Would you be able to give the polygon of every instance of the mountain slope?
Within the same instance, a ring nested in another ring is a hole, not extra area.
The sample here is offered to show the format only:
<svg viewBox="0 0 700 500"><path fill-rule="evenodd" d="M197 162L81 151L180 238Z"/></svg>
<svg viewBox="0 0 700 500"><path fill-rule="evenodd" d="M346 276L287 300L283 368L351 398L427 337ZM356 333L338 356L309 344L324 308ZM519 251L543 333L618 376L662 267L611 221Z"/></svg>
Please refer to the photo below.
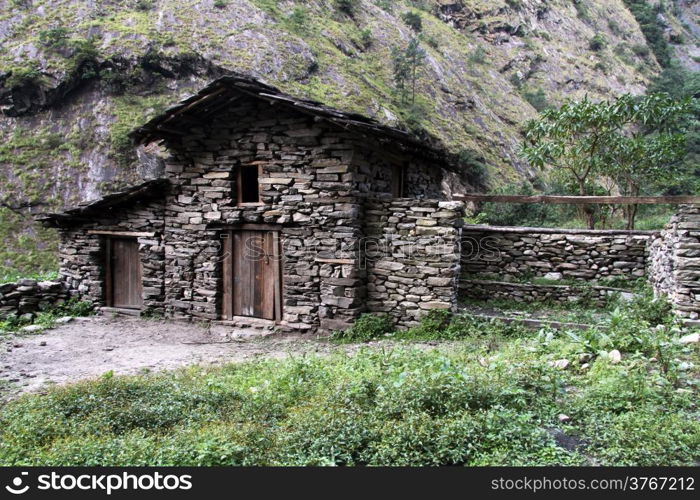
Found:
<svg viewBox="0 0 700 500"><path fill-rule="evenodd" d="M635 19L622 0L435 0L413 1L365 0L322 1L228 0L115 0L103 2L67 0L1 0L0 31L0 135L0 202L14 207L42 203L34 211L74 204L158 171L154 151L141 151L137 159L125 134L150 116L228 70L252 74L291 93L316 99L329 105L366 114L395 126L414 119L397 97L393 83L392 50L404 47L415 33L401 18L409 10L421 16L421 44L428 54L416 86L420 121L412 125L478 164L481 156L488 167L490 186L535 174L517 154L521 123L537 114L535 108L588 94L599 99L627 92L640 93L659 68ZM23 234L31 225L20 215L0 208L0 225ZM0 269L17 265L17 238L0 250ZM35 235L51 252L52 237ZM466 171L467 181L480 173ZM40 265L36 262L20 264L24 267Z"/></svg>

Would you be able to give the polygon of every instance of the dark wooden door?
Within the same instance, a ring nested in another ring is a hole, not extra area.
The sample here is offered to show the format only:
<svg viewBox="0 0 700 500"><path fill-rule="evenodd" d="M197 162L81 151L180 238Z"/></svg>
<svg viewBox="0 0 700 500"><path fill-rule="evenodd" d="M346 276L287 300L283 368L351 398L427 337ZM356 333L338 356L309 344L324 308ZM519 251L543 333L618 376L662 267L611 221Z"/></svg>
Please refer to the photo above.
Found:
<svg viewBox="0 0 700 500"><path fill-rule="evenodd" d="M138 248L138 243L136 239L116 238L111 238L109 242L108 263L109 282L108 287L108 305L119 308L138 309L142 307L143 301L142 277L141 264Z"/></svg>
<svg viewBox="0 0 700 500"><path fill-rule="evenodd" d="M273 231L241 230L230 232L224 246L225 257L224 262L224 302L222 315L226 320L234 316L247 316L273 320L280 319L281 311L280 291L281 287L278 233Z"/></svg>

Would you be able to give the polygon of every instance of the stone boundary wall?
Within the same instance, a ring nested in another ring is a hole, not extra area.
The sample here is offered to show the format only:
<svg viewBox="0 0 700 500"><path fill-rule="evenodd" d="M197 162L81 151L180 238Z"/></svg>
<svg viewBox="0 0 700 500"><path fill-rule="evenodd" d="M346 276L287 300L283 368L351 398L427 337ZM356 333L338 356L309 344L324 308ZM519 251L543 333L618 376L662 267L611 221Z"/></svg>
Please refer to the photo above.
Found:
<svg viewBox="0 0 700 500"><path fill-rule="evenodd" d="M601 286L579 287L567 285L545 285L482 280L474 280L462 279L459 283L461 297L465 297L482 300L508 300L527 303L548 301L566 303L574 303L587 300L596 305L602 307L606 305L610 299L618 294L626 298L632 298L632 293L628 290Z"/></svg>
<svg viewBox="0 0 700 500"><path fill-rule="evenodd" d="M700 205L682 205L664 230L649 244L649 279L656 293L667 295L675 311L681 317L696 321L700 316Z"/></svg>
<svg viewBox="0 0 700 500"><path fill-rule="evenodd" d="M365 206L365 237L362 247L367 277L367 312L387 313L393 317L400 328L406 328L416 325L420 317L432 309L453 309L457 308L458 282L460 271L459 241L464 214L463 202L408 199L388 199L384 200L367 200Z"/></svg>
<svg viewBox="0 0 700 500"><path fill-rule="evenodd" d="M17 282L0 284L0 319L15 315L19 317L28 314L27 319L32 319L35 313L50 306L64 303L69 297L69 292L60 281L40 281L29 279L22 279Z"/></svg>
<svg viewBox="0 0 700 500"><path fill-rule="evenodd" d="M463 228L461 241L462 251L462 278L467 279L476 275L491 275L499 281L529 277L545 277L551 279L574 279L592 281L615 277L634 279L646 276L647 258L647 243L659 233L650 231L596 230L520 227L505 227L478 225L468 225Z"/></svg>

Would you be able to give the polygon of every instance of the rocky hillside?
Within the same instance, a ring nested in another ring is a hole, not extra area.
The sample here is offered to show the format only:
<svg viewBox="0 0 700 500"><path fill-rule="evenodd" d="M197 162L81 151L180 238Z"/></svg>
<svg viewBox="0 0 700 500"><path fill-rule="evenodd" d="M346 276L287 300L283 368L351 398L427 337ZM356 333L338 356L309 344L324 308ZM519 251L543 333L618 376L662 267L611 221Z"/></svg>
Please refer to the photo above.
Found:
<svg viewBox="0 0 700 500"><path fill-rule="evenodd" d="M0 270L13 267L31 269L45 265L43 254L32 251L37 244L51 254L53 236L32 226L25 213L72 205L158 171L157 151L134 152L125 133L158 111L227 71L250 73L291 93L306 96L340 108L359 112L397 126L409 125L419 133L437 139L465 158L465 179L485 178L490 186L535 173L517 156L521 124L540 108L585 95L604 97L627 92L640 93L660 68L635 18L622 0L283 0L89 0L0 0L0 204L11 208L0 208ZM421 45L428 55L418 77L415 109L408 109L397 96L393 79L392 50L405 47L417 28L407 21L407 11L420 16ZM669 34L683 34L675 43L687 64L696 64L697 2L678 0L676 8L664 10Z"/></svg>

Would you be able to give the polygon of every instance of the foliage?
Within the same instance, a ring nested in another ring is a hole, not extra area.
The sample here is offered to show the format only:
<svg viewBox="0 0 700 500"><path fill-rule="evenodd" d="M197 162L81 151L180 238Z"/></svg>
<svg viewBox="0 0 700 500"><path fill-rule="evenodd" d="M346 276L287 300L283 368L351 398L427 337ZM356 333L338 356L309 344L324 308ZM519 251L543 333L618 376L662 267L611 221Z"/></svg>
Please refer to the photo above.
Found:
<svg viewBox="0 0 700 500"><path fill-rule="evenodd" d="M43 45L47 47L52 48L64 46L66 41L67 41L68 31L65 27L56 27L46 30L40 31L39 36L39 42Z"/></svg>
<svg viewBox="0 0 700 500"><path fill-rule="evenodd" d="M75 298L71 298L65 303L56 305L52 305L40 310L33 319L29 320L15 315L11 315L0 318L0 334L8 332L13 332L24 326L33 325L37 325L47 329L55 326L57 319L68 316L75 317L81 317L93 314L93 304L89 302L79 300Z"/></svg>
<svg viewBox="0 0 700 500"><path fill-rule="evenodd" d="M658 363L629 350L617 365L602 353L586 361L588 369L578 361L583 344L562 333L497 330L502 327L436 311L420 323L420 338L458 338L462 340L427 349L407 346L361 348L350 356L341 351L329 356L260 361L216 367L194 367L166 373L120 378L109 372L97 380L51 389L44 395L27 395L0 408L0 463L4 465L218 466L227 465L373 465L377 466L464 465L693 465L700 457L700 424L697 419L697 388L693 383L694 373L667 375ZM675 347L672 356L697 363L699 353ZM567 370L556 369L552 361L564 358L573 361ZM572 417L565 425L556 420L561 412ZM568 444L554 438L553 429L567 438Z"/></svg>
<svg viewBox="0 0 700 500"><path fill-rule="evenodd" d="M645 37L648 45L653 52L658 63L663 67L667 67L671 64L672 58L672 51L668 45L664 36L664 32L665 28L659 19L655 7L645 0L624 0L625 4L635 17L640 26L641 30Z"/></svg>
<svg viewBox="0 0 700 500"><path fill-rule="evenodd" d="M308 11L305 7L295 6L292 11L288 18L289 23L294 31L298 33L303 33L307 32L309 23Z"/></svg>
<svg viewBox="0 0 700 500"><path fill-rule="evenodd" d="M596 52L601 50L606 47L607 41L603 34L599 33L596 33L589 42L589 49Z"/></svg>
<svg viewBox="0 0 700 500"><path fill-rule="evenodd" d="M422 31L422 19L420 15L416 12L411 11L407 11L403 13L402 12L401 17L405 24L411 28L414 32L419 33Z"/></svg>
<svg viewBox="0 0 700 500"><path fill-rule="evenodd" d="M135 127L162 111L166 107L167 97L163 95L155 95L144 97L132 95L125 95L115 98L113 110L115 114L115 120L110 127L110 138L112 151L119 165L126 168L134 158L134 148L131 139L128 135Z"/></svg>
<svg viewBox="0 0 700 500"><path fill-rule="evenodd" d="M11 68L9 75L3 84L8 88L12 88L21 87L27 85L39 85L42 81L43 75L36 61L30 61L25 65Z"/></svg>
<svg viewBox="0 0 700 500"><path fill-rule="evenodd" d="M57 252L57 239L55 230L39 226L27 231L33 221L29 216L0 206L0 237L4 243L0 246L0 282L9 281L16 281L16 279L36 274L37 275L55 271L58 267Z"/></svg>
<svg viewBox="0 0 700 500"><path fill-rule="evenodd" d="M375 0L375 4L382 9L388 12L392 12L394 4L392 0Z"/></svg>
<svg viewBox="0 0 700 500"><path fill-rule="evenodd" d="M18 281L21 279L31 279L39 281L50 281L58 279L59 275L57 271L48 271L33 273L23 273L16 271L11 272L7 272L1 275L0 276L0 284L11 283Z"/></svg>
<svg viewBox="0 0 700 500"><path fill-rule="evenodd" d="M524 203L484 203L481 208L481 212L484 223L505 226L515 226L519 225L541 227L557 226L561 227L566 226L568 221L575 215L571 206L562 205ZM555 183L548 189L535 189L532 184L526 181L505 184L492 190L493 194L534 196L544 191L546 195L551 191L561 193L566 191L566 187Z"/></svg>
<svg viewBox="0 0 700 500"><path fill-rule="evenodd" d="M541 87L534 90L527 90L523 91L523 96L527 102L534 107L538 112L540 112L550 107L545 91Z"/></svg>
<svg viewBox="0 0 700 500"><path fill-rule="evenodd" d="M228 6L228 2L224 0L215 0L213 5L215 8L222 9L226 8Z"/></svg>
<svg viewBox="0 0 700 500"><path fill-rule="evenodd" d="M152 0L137 0L135 6L136 9L142 11L148 11L153 9L154 5Z"/></svg>
<svg viewBox="0 0 700 500"><path fill-rule="evenodd" d="M603 179L612 178L617 189L624 194L633 195L638 194L641 186L665 176L677 175L677 163L683 154L684 135L675 128L690 108L690 100L677 101L666 94L651 94L638 98L627 94L611 101L593 102L586 97L581 101L565 103L560 109L544 110L539 119L528 122L525 129L526 142L522 149L524 157L536 167L552 166L554 175L563 182L576 186L579 196L595 194L595 190L605 187ZM595 217L591 207L586 207L584 212L590 229L595 226ZM629 210L628 223L630 229L634 227L634 211Z"/></svg>
<svg viewBox="0 0 700 500"><path fill-rule="evenodd" d="M410 102L413 106L416 101L416 87L417 81L420 75L420 68L425 65L426 52L420 45L419 39L414 37L410 40L405 48L401 49L395 48L392 52L394 82L403 105L407 104L410 96Z"/></svg>
<svg viewBox="0 0 700 500"><path fill-rule="evenodd" d="M477 46L473 51L471 51L468 57L469 62L473 64L485 64L487 60L487 53L485 49L481 46Z"/></svg>
<svg viewBox="0 0 700 500"><path fill-rule="evenodd" d="M466 175L469 182L475 187L479 187L483 188L487 186L489 179L489 172L486 161L483 155L476 151L471 149L463 149L457 152L457 164L462 172Z"/></svg>
<svg viewBox="0 0 700 500"><path fill-rule="evenodd" d="M365 313L360 316L350 328L334 331L331 335L331 339L340 341L363 342L382 337L394 331L394 323L390 316L386 315Z"/></svg>
<svg viewBox="0 0 700 500"><path fill-rule="evenodd" d="M366 49L371 46L374 40L373 34L370 28L365 28L360 31L359 34L360 41L364 49Z"/></svg>
<svg viewBox="0 0 700 500"><path fill-rule="evenodd" d="M352 17L356 11L359 5L359 0L334 0L334 2L336 9Z"/></svg>
<svg viewBox="0 0 700 500"><path fill-rule="evenodd" d="M666 194L696 194L700 189L700 102L697 98L700 93L700 73L688 71L676 61L666 68L653 80L648 89L649 93L667 93L673 98L677 100L691 99L691 114L682 118L680 127L686 131L686 147L687 155L683 161L683 165L678 168L679 173L687 173L678 179L666 179L657 189Z"/></svg>

